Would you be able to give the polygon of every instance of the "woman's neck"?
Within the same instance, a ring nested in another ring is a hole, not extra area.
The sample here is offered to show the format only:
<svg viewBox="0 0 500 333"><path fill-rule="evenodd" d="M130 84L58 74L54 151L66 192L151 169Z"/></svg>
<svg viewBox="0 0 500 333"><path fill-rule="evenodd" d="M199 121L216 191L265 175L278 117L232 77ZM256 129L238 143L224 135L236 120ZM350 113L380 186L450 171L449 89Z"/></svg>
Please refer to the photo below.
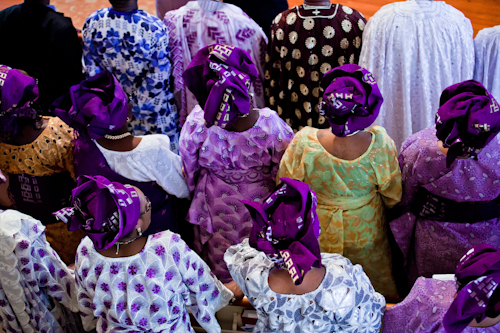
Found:
<svg viewBox="0 0 500 333"><path fill-rule="evenodd" d="M137 1L129 1L122 4L112 6L112 9L118 12L127 13L138 9L138 6Z"/></svg>
<svg viewBox="0 0 500 333"><path fill-rule="evenodd" d="M138 146L142 139L131 134L130 136L127 136L121 139L114 140L112 139L108 139L104 137L96 140L98 144L106 149L114 151L118 151L122 152L134 150ZM118 130L108 135L112 136L118 136L129 132L127 123Z"/></svg>
<svg viewBox="0 0 500 333"><path fill-rule="evenodd" d="M317 135L318 140L327 152L336 157L348 161L354 160L366 153L370 146L372 139L372 133L365 131L360 131L352 136L342 137L335 136L330 129L321 129L323 130L318 130Z"/></svg>
<svg viewBox="0 0 500 333"><path fill-rule="evenodd" d="M141 252L145 246L147 242L147 237L140 237L135 240L129 244L124 244L119 246L118 254L116 254L117 250L117 245L115 245L110 248L106 250L97 250L97 252L106 257L114 258L129 257L137 254ZM119 241L127 241L126 239Z"/></svg>
<svg viewBox="0 0 500 333"><path fill-rule="evenodd" d="M283 294L287 294L302 295L316 290L321 284L326 273L326 268L323 266L319 268L312 267L303 278L303 282L299 285L295 285L290 275L287 270L275 268L271 269L268 279L269 288L276 293Z"/></svg>
<svg viewBox="0 0 500 333"><path fill-rule="evenodd" d="M241 117L238 119L233 123L226 126L225 129L229 131L238 132L243 132L253 127L257 121L259 117L259 111L256 109L250 109L249 113L247 117Z"/></svg>
<svg viewBox="0 0 500 333"><path fill-rule="evenodd" d="M312 6L322 6L329 5L331 2L328 0L305 0L304 3L305 5Z"/></svg>

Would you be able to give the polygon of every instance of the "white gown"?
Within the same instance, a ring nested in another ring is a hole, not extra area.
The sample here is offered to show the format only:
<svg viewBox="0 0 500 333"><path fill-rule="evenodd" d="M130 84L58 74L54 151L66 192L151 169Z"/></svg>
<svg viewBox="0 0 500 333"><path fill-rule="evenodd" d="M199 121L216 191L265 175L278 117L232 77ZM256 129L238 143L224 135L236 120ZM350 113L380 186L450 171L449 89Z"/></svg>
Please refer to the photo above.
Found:
<svg viewBox="0 0 500 333"><path fill-rule="evenodd" d="M411 1L392 3L384 6L369 20L364 31L362 48L359 65L372 72L378 83L384 98L384 102L378 118L375 124L385 127L388 133L394 140L398 148L407 137L434 124L441 94L444 89L453 84L473 78L474 61L473 29L470 21L458 10L442 1Z"/></svg>
<svg viewBox="0 0 500 333"><path fill-rule="evenodd" d="M500 99L500 79L499 81L500 73L500 25L497 26L483 29L477 35L474 41L475 47L475 66L474 79L482 83L486 88L494 97L498 102Z"/></svg>

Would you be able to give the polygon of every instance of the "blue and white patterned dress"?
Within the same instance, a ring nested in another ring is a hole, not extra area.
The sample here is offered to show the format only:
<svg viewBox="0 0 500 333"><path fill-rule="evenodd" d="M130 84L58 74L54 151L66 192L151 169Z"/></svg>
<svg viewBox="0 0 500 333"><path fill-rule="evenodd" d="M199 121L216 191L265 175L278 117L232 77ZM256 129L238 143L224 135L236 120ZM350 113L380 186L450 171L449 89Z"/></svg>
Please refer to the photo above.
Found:
<svg viewBox="0 0 500 333"><path fill-rule="evenodd" d="M228 304L234 294L212 275L209 268L186 244L178 235L167 230L148 237L147 243L142 251L134 256L118 258L105 257L99 254L88 237L84 238L78 249L75 269L79 306L81 310L83 325L86 330L96 328L97 332L136 331L171 332L193 332L186 306L189 306L198 322L207 332L220 332L220 327L215 316L217 311Z"/></svg>
<svg viewBox="0 0 500 333"><path fill-rule="evenodd" d="M93 76L105 69L111 71L117 78L125 91L133 97L133 112L136 119L132 123L134 133L138 135L154 133L167 134L170 138L172 148L177 154L178 146L178 113L173 96L170 79L171 71L170 52L168 48L168 35L165 25L157 18L141 10L136 10L125 13L118 12L108 8L104 8L92 13L87 19L83 28L83 53L85 69L88 76Z"/></svg>
<svg viewBox="0 0 500 333"><path fill-rule="evenodd" d="M241 244L232 246L227 250L224 259L234 280L240 287L258 313L258 320L253 332L257 333L264 332L344 332L348 333L361 332L367 333L380 331L381 321L386 305L384 297L375 291L369 279L360 265L354 265L346 258L338 254L322 253L322 264L326 269L326 273L321 284L316 290L302 295L280 294L271 290L268 283L269 272L276 265L263 253L251 247L247 238Z"/></svg>

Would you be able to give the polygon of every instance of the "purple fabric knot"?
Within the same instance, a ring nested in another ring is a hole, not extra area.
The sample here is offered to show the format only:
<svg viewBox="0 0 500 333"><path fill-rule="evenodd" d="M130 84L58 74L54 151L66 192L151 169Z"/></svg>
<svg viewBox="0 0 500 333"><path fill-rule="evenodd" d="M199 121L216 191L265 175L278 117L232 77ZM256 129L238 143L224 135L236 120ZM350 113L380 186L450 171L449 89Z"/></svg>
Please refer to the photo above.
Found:
<svg viewBox="0 0 500 333"><path fill-rule="evenodd" d="M321 86L324 91L323 99L319 106L319 113L326 118L330 124L332 132L337 136L344 137L355 133L368 127L376 120L383 102L383 97L373 76L369 71L355 64L348 64L332 69L326 73L321 82Z"/></svg>

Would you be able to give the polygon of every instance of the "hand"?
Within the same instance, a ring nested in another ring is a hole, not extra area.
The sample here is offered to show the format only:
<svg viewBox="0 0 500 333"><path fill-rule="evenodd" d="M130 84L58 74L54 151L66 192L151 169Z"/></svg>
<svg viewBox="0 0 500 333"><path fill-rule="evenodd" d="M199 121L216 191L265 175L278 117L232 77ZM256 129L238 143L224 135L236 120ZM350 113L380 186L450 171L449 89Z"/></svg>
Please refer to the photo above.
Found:
<svg viewBox="0 0 500 333"><path fill-rule="evenodd" d="M233 292L235 300L240 300L242 299L244 295L242 291L235 281L231 281L231 282L225 284L226 287Z"/></svg>

